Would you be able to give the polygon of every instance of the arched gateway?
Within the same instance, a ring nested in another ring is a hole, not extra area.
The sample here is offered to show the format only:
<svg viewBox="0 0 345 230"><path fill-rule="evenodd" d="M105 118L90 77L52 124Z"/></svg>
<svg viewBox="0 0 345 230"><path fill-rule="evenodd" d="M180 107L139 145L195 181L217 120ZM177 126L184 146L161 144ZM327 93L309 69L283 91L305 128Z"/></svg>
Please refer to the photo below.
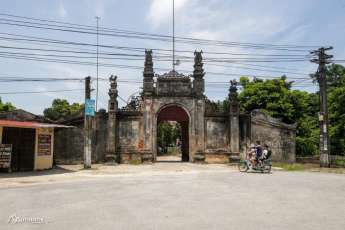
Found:
<svg viewBox="0 0 345 230"><path fill-rule="evenodd" d="M189 115L187 110L185 109L179 104L173 103L175 104L169 104L164 106L158 111L157 116L157 123L156 130L158 130L158 124L164 122L169 121L173 121L178 122L181 128L181 153L182 155L181 160L187 162L185 161L189 161L190 157L189 152L190 154L189 147L189 137L190 115ZM154 157L155 161L157 158L158 153L156 152L155 152ZM156 145L157 152L158 150L157 141L156 141L155 145Z"/></svg>
<svg viewBox="0 0 345 230"><path fill-rule="evenodd" d="M108 155L113 154L121 162L138 161L155 161L157 154L157 129L159 122L167 120L176 121L180 123L183 130L183 159L193 162L212 158L227 161L231 153L238 155L240 151L239 128L239 117L236 88L234 84L230 96L230 105L229 114L218 116L207 113L206 109L207 105L204 93L204 74L202 59L202 52L195 52L194 65L194 69L193 74L188 76L173 71L160 75L154 74L151 49L145 52L145 63L143 75L143 91L141 97L124 108L119 110L117 108L117 100L116 79L112 79L111 88L109 92L110 98L109 104L108 129ZM231 125L231 133L229 129Z"/></svg>
<svg viewBox="0 0 345 230"><path fill-rule="evenodd" d="M232 81L229 88L229 106L221 110L206 98L204 91L205 86L203 65L201 52L194 52L194 69L192 74L187 76L173 71L160 75L154 73L151 50L146 49L142 91L139 97L135 98L123 108L118 108L117 98L118 94L116 77L111 76L110 81L108 111L98 111L94 121L97 128L92 130L92 151L93 161L116 161L122 163L131 162L135 163L148 162L155 162L157 155L157 128L159 123L168 120L179 122L183 130L184 147L183 145L184 160L192 162L204 161L209 162L227 162L245 151L250 142L259 140L272 146L274 159L282 161L294 161L295 157L295 126L288 125L274 119L259 111L254 111L249 114L239 112L239 105L237 101L236 81ZM77 129L83 125L83 120L78 118L65 124L74 125L76 129L56 131L56 158L59 162L68 153L68 157L77 159L84 154L82 143L74 140L82 139L83 135L82 129Z"/></svg>

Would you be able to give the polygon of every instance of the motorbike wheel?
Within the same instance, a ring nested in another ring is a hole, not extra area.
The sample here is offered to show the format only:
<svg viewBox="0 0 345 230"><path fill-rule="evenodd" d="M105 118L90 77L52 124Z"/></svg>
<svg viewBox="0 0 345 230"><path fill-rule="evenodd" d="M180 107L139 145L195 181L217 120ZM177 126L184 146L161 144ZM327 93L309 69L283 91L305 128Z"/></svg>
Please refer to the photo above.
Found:
<svg viewBox="0 0 345 230"><path fill-rule="evenodd" d="M247 164L247 162L243 161L241 161L238 165L239 171L242 172L247 172L249 168Z"/></svg>
<svg viewBox="0 0 345 230"><path fill-rule="evenodd" d="M265 171L268 173L271 173L271 167L273 166L269 165L265 167Z"/></svg>

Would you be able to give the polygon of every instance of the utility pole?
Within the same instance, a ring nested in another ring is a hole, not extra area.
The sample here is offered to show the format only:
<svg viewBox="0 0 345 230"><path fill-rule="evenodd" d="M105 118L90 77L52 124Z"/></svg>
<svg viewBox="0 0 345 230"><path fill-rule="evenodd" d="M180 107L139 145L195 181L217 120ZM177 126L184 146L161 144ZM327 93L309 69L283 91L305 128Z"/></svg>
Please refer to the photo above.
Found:
<svg viewBox="0 0 345 230"><path fill-rule="evenodd" d="M89 76L85 78L85 102L84 107L85 105L84 118L84 169L91 168L91 133L92 119L86 112L87 101L90 100L91 96L91 77Z"/></svg>
<svg viewBox="0 0 345 230"><path fill-rule="evenodd" d="M310 53L316 56L316 57L310 61L319 65L316 75L319 84L320 112L319 116L320 136L319 151L320 149L320 167L330 167L330 161L329 157L330 153L329 136L328 132L329 128L328 112L327 101L327 89L326 68L326 64L330 63L329 59L333 57L332 55L326 55L326 51L333 49L333 47L322 47Z"/></svg>
<svg viewBox="0 0 345 230"><path fill-rule="evenodd" d="M173 59L172 61L173 73L175 76L175 17L174 0L172 0L173 16L173 34L172 39L173 39L172 43L173 47L172 46L173 50Z"/></svg>
<svg viewBox="0 0 345 230"><path fill-rule="evenodd" d="M99 21L100 17L96 16L95 19L96 17L97 27L97 39L96 37L97 42L97 46L96 63L97 68L96 73L96 111L98 111L98 104L99 88Z"/></svg>

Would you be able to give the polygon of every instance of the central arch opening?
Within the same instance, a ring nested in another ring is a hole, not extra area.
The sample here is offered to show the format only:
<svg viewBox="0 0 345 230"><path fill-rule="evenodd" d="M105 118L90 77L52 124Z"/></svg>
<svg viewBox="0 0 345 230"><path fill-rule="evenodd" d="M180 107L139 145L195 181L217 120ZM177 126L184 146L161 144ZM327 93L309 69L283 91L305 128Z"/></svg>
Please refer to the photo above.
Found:
<svg viewBox="0 0 345 230"><path fill-rule="evenodd" d="M164 107L158 114L157 119L157 154L156 161L162 162L179 161L188 162L189 160L189 121L189 117L186 111L182 108L175 105Z"/></svg>

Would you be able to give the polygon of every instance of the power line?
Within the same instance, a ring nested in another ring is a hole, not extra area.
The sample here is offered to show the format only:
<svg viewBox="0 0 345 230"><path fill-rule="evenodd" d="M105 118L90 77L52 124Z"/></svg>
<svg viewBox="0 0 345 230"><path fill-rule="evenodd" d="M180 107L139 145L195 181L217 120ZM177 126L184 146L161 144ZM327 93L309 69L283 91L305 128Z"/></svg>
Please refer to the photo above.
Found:
<svg viewBox="0 0 345 230"><path fill-rule="evenodd" d="M92 65L96 65L96 63L92 62L85 62L69 60L62 59L48 58L42 58L23 56L11 54L1 54L0 52L0 57L6 58L10 58L26 60L40 61L47 62L63 63L67 64L88 65L88 66ZM232 73L214 72L206 72L206 74L214 75L231 76L250 76L266 78L278 78L274 76L249 74ZM128 69L142 69L142 67L141 66L121 65L115 64L99 63L100 66L107 67L125 68ZM158 70L169 71L169 69L165 68L155 68ZM305 79L302 77L288 77L291 79ZM185 70L181 70L182 72L191 73L191 71Z"/></svg>
<svg viewBox="0 0 345 230"><path fill-rule="evenodd" d="M238 47L245 48L263 49L276 50L292 51L299 52L305 52L309 50L295 49L287 48L283 46L267 45L256 45L248 43L228 42L222 41L204 40L188 38L181 38L176 40L176 42L191 44L196 44L210 46ZM91 32L81 28L48 24L38 23L23 21L7 19L0 18L0 24L24 27L52 30L58 31L79 33L84 34L97 34L92 31ZM166 42L171 40L169 38L163 37L137 35L135 35L123 32L107 33L102 32L98 35L108 36L112 36L126 38L144 39L149 40L162 41Z"/></svg>
<svg viewBox="0 0 345 230"><path fill-rule="evenodd" d="M0 45L0 48L9 49L27 50L36 51L54 52L65 53L85 54L97 54L97 52L88 52L82 51L64 50L50 49L34 48L22 47L6 46ZM115 56L119 56L138 57L144 57L144 55L142 53L141 55L137 54L119 53L100 52L99 54L104 55Z"/></svg>
<svg viewBox="0 0 345 230"><path fill-rule="evenodd" d="M6 40L17 41L26 41L44 43L65 44L69 45L86 46L91 46L96 47L96 44L67 41L53 39L41 38L39 37L22 35L9 33L0 33L1 34L13 37L0 37L0 39ZM299 59L302 57L308 58L311 55L274 55L276 54L268 55L263 54L261 55L258 54L238 53L211 52L203 51L203 53L208 54L226 55L245 56L251 55L254 56L258 56L266 59L271 56L275 61L277 58L284 59L291 59L295 57ZM103 45L99 45L99 47L106 48L119 49L134 52L142 52L146 49L143 47L135 47L121 46ZM157 54L163 54L159 52L161 51L170 53L169 54L163 53L165 55L170 55L171 50L167 49L160 49L152 49L159 51ZM177 52L193 53L195 51L189 50L174 50ZM185 58L192 59L195 57L189 56L183 56L179 55L178 58ZM211 59L215 60L215 58L209 57ZM21 38L15 38L17 37L23 37ZM139 55L143 57L143 54ZM224 57L221 58L224 59ZM133 55L135 54L130 54ZM305 59L308 60L310 59Z"/></svg>
<svg viewBox="0 0 345 230"><path fill-rule="evenodd" d="M294 72L288 71L281 71L284 70L297 70L292 68L278 67L262 65L248 64L250 63L243 64L235 62L230 65L219 64L215 64L211 62L206 61L205 64L210 66L229 67L252 70L268 72L282 73L286 74L290 74L309 75L305 73ZM53 52L62 53L85 54L95 54L95 52L76 51L70 50L45 49L39 48L16 47L10 46L0 46L0 48L9 49L27 50L34 51ZM142 57L145 55L139 54L113 53L105 52L107 53L101 52L100 55L114 56L137 57ZM104 59L125 60L143 60L143 58L136 58L128 59L130 58L125 59L121 58L112 58L100 57ZM169 61L169 59L165 60L158 56L153 58L157 61ZM92 58L94 57L89 57L79 56L75 58ZM259 67L261 68L253 68L250 66Z"/></svg>
<svg viewBox="0 0 345 230"><path fill-rule="evenodd" d="M81 79L73 78L29 78L21 77L23 78L17 77L1 77L0 80L0 82L48 82L71 81L75 81L80 82L84 80L85 79L79 78Z"/></svg>
<svg viewBox="0 0 345 230"><path fill-rule="evenodd" d="M96 76L97 80L96 87L96 104L95 108L97 112L98 110L98 105L99 89L99 75L98 77L99 71L99 21L100 17L96 16L97 26L97 34L96 38L97 42L96 46L97 48L96 67Z"/></svg>
<svg viewBox="0 0 345 230"><path fill-rule="evenodd" d="M4 95L7 94L38 94L43 93L60 92L67 92L78 91L82 91L85 89L73 89L65 90L67 89L63 89L61 90L53 90L37 91L21 91L5 92L0 92L0 94Z"/></svg>
<svg viewBox="0 0 345 230"><path fill-rule="evenodd" d="M314 48L317 46L303 45L279 45L271 44L253 43L249 43L231 42L215 40L203 39L199 39L184 37L176 37L176 38L184 40L196 41L201 42L211 42L224 44L243 45L247 45L267 47L289 48ZM43 19L39 19L30 17L26 17L8 14L0 14L1 15L9 17L19 18L29 20L52 23L63 25L67 25L74 26L71 28L77 28L87 30L95 30L95 27L93 26L84 25L57 21ZM109 31L127 34L131 34L144 36L148 36L171 39L171 36L167 35L156 34L148 33L144 33L135 31L125 30L116 29L103 27L99 27L104 31ZM49 24L47 25L56 26L60 26L58 25L53 25Z"/></svg>

